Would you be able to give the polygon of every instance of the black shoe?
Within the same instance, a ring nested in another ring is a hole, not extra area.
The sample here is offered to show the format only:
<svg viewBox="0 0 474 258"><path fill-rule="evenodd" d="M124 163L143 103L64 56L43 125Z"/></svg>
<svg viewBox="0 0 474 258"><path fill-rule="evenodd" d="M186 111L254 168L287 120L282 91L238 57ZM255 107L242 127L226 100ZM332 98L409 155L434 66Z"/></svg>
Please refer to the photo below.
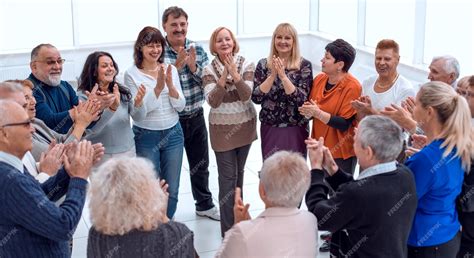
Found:
<svg viewBox="0 0 474 258"><path fill-rule="evenodd" d="M319 251L322 252L329 252L330 250L330 241L325 240L321 246L320 245Z"/></svg>
<svg viewBox="0 0 474 258"><path fill-rule="evenodd" d="M332 235L332 233L330 232L326 232L328 233L324 233L320 235L320 239L323 240L330 240Z"/></svg>

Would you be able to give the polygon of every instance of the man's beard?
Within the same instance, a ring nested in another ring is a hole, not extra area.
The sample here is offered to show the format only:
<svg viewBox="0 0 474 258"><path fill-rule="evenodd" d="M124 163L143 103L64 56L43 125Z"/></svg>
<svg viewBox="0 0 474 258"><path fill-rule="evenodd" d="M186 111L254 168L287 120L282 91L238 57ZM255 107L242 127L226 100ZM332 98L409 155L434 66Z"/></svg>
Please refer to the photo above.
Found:
<svg viewBox="0 0 474 258"><path fill-rule="evenodd" d="M47 80L47 82L46 83L51 86L59 86L59 85L61 81L61 75L48 75Z"/></svg>

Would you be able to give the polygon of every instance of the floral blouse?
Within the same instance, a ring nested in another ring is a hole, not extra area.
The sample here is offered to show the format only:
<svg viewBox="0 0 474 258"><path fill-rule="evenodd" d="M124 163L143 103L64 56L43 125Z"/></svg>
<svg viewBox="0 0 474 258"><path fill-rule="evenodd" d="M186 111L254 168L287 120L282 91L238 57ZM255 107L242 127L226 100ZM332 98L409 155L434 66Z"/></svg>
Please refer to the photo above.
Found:
<svg viewBox="0 0 474 258"><path fill-rule="evenodd" d="M256 104L261 104L261 110L259 114L260 121L268 125L281 127L294 126L308 126L308 120L298 112L298 108L307 100L311 89L313 78L311 62L303 58L299 70L291 70L285 69L286 75L296 88L292 94L288 95L285 93L282 82L277 76L269 92L266 94L260 91L260 85L270 76L271 71L267 66L267 59L264 58L259 61L255 71L254 80L254 84L252 96L252 101Z"/></svg>

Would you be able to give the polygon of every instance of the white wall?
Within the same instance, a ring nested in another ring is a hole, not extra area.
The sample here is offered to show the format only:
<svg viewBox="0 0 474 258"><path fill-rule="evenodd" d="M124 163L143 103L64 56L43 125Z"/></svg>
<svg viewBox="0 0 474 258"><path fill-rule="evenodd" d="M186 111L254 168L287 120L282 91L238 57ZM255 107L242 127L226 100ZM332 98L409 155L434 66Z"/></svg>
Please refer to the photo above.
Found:
<svg viewBox="0 0 474 258"><path fill-rule="evenodd" d="M94 51L100 50L110 52L118 64L121 74L133 63L133 42L116 45L82 47L75 49L60 49L62 57L66 59L63 70L63 79L70 81L75 80L80 74L87 55ZM25 78L30 74L29 64L30 56L26 53L19 53L17 54L10 54L0 55L0 81L11 79L20 79ZM304 57L312 62L315 74L320 71L320 60L324 54L324 47L333 40L314 33L303 33L299 36L301 52ZM261 36L245 36L237 37L241 48L240 54L256 63L260 59L268 55L271 41L271 35L265 35ZM373 65L374 56L371 50L357 48L357 57L350 71L353 74L361 81L366 77L375 73ZM401 63L399 66L399 72L403 75L417 84L426 81L427 73L426 69L421 69ZM198 41L208 51L208 41ZM212 59L210 53L208 58Z"/></svg>

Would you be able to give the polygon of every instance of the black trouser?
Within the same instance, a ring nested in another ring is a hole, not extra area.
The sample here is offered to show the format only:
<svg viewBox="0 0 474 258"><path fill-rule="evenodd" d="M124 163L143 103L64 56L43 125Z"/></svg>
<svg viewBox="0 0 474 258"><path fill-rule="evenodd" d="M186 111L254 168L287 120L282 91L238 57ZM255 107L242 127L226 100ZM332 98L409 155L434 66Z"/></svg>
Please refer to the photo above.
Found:
<svg viewBox="0 0 474 258"><path fill-rule="evenodd" d="M213 208L214 206L212 198L212 194L209 189L209 173L208 169L209 165L208 142L207 130L202 107L200 110L187 117L180 117L180 122L184 136L184 145L188 161L191 183L192 193L194 198L197 211L204 211Z"/></svg>
<svg viewBox="0 0 474 258"><path fill-rule="evenodd" d="M457 257L460 258L474 258L474 212L460 212L459 214L459 218L462 226L462 230L461 241L459 252Z"/></svg>
<svg viewBox="0 0 474 258"><path fill-rule="evenodd" d="M432 246L422 247L418 247L408 246L408 258L455 258L458 252L460 244L461 233L459 231L454 238L447 242L442 244Z"/></svg>
<svg viewBox="0 0 474 258"><path fill-rule="evenodd" d="M226 232L234 225L234 214L233 212L235 196L235 188L238 187L242 189L242 198L243 192L244 170L246 162L251 145L250 144L232 150L221 152L215 152L216 159L219 177L219 201L221 220L220 219L221 229L221 236L224 237Z"/></svg>
<svg viewBox="0 0 474 258"><path fill-rule="evenodd" d="M345 247L348 241L348 238L345 232L339 231L335 231L332 235L330 242L330 253L332 257L345 257L341 254L346 252ZM354 156L347 159L337 158L334 160L340 169L347 173L354 174L355 169L357 162L357 157ZM334 195L333 189L330 188L330 196Z"/></svg>

